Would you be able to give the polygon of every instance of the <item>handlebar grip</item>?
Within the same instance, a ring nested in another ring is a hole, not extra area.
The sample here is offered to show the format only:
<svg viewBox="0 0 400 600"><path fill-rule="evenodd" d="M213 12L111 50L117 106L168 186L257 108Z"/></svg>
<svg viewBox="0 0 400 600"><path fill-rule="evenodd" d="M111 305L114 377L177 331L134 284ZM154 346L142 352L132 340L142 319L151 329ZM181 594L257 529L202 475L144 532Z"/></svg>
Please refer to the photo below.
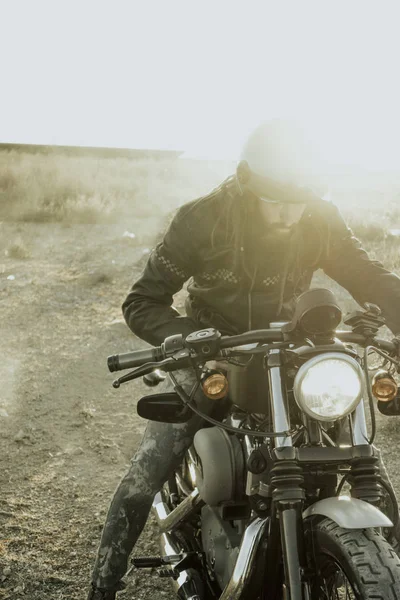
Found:
<svg viewBox="0 0 400 600"><path fill-rule="evenodd" d="M149 362L160 361L163 357L161 347L155 347L126 353L122 354L109 356L107 359L107 364L110 372L113 372L137 367Z"/></svg>

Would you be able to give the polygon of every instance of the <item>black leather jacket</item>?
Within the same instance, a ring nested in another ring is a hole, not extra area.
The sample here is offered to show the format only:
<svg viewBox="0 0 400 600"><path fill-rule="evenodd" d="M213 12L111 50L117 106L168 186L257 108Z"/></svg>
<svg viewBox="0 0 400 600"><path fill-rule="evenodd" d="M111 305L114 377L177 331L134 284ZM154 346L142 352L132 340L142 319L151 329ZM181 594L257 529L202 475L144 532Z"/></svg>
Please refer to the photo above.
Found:
<svg viewBox="0 0 400 600"><path fill-rule="evenodd" d="M230 178L209 195L184 205L178 210L163 239L152 252L142 275L134 284L122 307L127 324L136 335L153 345L158 345L169 335L177 333L187 334L202 327L212 326L227 334L268 327L271 321L291 319L296 297L309 288L313 274L319 268L349 291L359 303L370 302L380 306L391 330L396 334L400 333L400 278L385 269L380 262L371 260L346 225L335 206L322 200L314 201L306 210L290 242L282 243L268 235L263 221L257 218L257 199L240 198L237 194L234 178ZM232 238L234 231L231 206L250 201L253 206L247 223L241 222L240 207L235 214L241 224L239 238ZM181 316L172 306L174 294L181 289L187 280L186 316Z"/></svg>

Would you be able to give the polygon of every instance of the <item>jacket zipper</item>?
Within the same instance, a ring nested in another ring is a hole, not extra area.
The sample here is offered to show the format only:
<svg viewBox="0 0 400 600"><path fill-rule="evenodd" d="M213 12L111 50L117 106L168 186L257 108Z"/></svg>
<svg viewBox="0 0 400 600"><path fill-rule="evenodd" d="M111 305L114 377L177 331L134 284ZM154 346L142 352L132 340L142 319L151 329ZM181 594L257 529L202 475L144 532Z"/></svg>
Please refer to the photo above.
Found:
<svg viewBox="0 0 400 600"><path fill-rule="evenodd" d="M252 316L251 311L252 313L251 307L251 291L249 291L248 296L248 331L251 331L252 327Z"/></svg>
<svg viewBox="0 0 400 600"><path fill-rule="evenodd" d="M253 277L251 281L250 287L248 293L248 331L252 330L252 303L251 296L253 288L255 283L256 277L258 271L258 267L256 265ZM242 254L242 262L243 260L243 254L245 250L243 244L240 248L240 250Z"/></svg>
<svg viewBox="0 0 400 600"><path fill-rule="evenodd" d="M254 287L255 282L258 270L256 266L250 288L248 294L248 330L251 331L252 329L252 291Z"/></svg>

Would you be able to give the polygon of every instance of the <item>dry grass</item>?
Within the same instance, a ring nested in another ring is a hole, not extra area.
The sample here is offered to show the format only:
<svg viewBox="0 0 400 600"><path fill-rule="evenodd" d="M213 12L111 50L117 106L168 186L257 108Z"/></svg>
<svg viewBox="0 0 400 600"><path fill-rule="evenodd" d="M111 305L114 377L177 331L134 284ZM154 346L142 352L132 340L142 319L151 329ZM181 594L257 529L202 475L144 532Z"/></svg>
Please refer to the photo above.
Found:
<svg viewBox="0 0 400 600"><path fill-rule="evenodd" d="M5 250L5 256L9 258L19 259L21 260L29 258L30 254L29 251L24 243L20 238L12 244Z"/></svg>
<svg viewBox="0 0 400 600"><path fill-rule="evenodd" d="M154 209L148 197L148 179L165 176L165 165L137 162L133 165L128 159L98 159L89 157L53 156L12 152L0 153L0 218L5 219L42 222L49 221L92 222L112 218L114 212L134 201L136 208L142 207L144 212Z"/></svg>
<svg viewBox="0 0 400 600"><path fill-rule="evenodd" d="M386 241L391 244L391 229L400 229L400 181L392 175L381 179L380 188L376 189L377 184L372 175L369 179L366 175L364 180L359 181L356 190L350 185L346 188L333 185L332 200L337 204L350 227L361 240L367 242L382 242Z"/></svg>
<svg viewBox="0 0 400 600"><path fill-rule="evenodd" d="M129 215L139 218L166 215L181 204L210 190L232 171L233 164L180 160L172 161L148 160L137 160L126 158L106 158L35 154L14 151L0 152L0 220L42 222L57 221L67 223L120 222ZM377 258L383 259L390 269L398 269L400 265L399 252L399 237L389 234L392 229L400 228L400 177L373 176L367 174L361 179L331 178L332 198L357 236ZM28 253L20 239L8 252L17 258L25 258Z"/></svg>
<svg viewBox="0 0 400 600"><path fill-rule="evenodd" d="M138 217L152 216L156 211L165 213L189 199L205 192L218 183L221 174L211 165L203 164L195 169L188 161L183 161L137 160L125 158L102 158L36 154L13 151L0 152L0 219L34 222L45 222L54 221L88 223L118 221L123 220L124 215L133 213Z"/></svg>

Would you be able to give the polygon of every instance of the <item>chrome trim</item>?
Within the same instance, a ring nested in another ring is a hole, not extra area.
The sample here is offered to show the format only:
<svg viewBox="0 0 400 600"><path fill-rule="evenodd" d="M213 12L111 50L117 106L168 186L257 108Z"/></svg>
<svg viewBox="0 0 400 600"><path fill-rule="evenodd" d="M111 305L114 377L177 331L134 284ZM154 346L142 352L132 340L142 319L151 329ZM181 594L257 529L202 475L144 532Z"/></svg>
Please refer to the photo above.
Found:
<svg viewBox="0 0 400 600"><path fill-rule="evenodd" d="M155 496L153 502L152 507L155 512L156 519L159 525L165 522L168 515L171 512L165 502L163 497L162 492L158 492Z"/></svg>
<svg viewBox="0 0 400 600"><path fill-rule="evenodd" d="M190 495L192 491L192 490L189 486L178 472L175 472L175 477L177 485L182 493L186 496Z"/></svg>
<svg viewBox="0 0 400 600"><path fill-rule="evenodd" d="M260 487L260 483L262 479L264 474L263 473L259 474L254 474L249 471L247 472L246 483L245 494L248 496L259 494Z"/></svg>
<svg viewBox="0 0 400 600"><path fill-rule="evenodd" d="M162 532L171 532L178 528L190 515L198 511L198 510L204 503L200 496L197 488L195 488L174 510L170 511L164 500L162 491L158 492L155 497L153 503L153 509L155 513L156 519L160 527Z"/></svg>
<svg viewBox="0 0 400 600"><path fill-rule="evenodd" d="M274 322L270 322L269 324L269 328L272 329L282 329L284 326L289 324L291 322L289 321L278 321Z"/></svg>
<svg viewBox="0 0 400 600"><path fill-rule="evenodd" d="M243 420L244 419L236 418L232 415L229 415L226 421L227 423L233 427L235 427L239 428Z"/></svg>
<svg viewBox="0 0 400 600"><path fill-rule="evenodd" d="M242 594L248 581L252 568L255 563L255 559L259 544L264 534L268 521L267 519L256 518L246 529L243 536L233 573L230 580L218 600L238 600L242 598Z"/></svg>
<svg viewBox="0 0 400 600"><path fill-rule="evenodd" d="M245 448L247 455L247 459L250 456L255 447L255 446L251 437L250 439L250 436L246 435L244 436Z"/></svg>
<svg viewBox="0 0 400 600"><path fill-rule="evenodd" d="M246 487L245 492L247 496L256 495L258 492L261 475L256 475L247 470L246 481ZM244 438L244 446L246 458L246 462L254 449L256 447L253 442L252 438L246 435Z"/></svg>
<svg viewBox="0 0 400 600"><path fill-rule="evenodd" d="M353 445L369 445L368 437L368 433L366 421L365 412L364 402L362 399L351 416L352 428Z"/></svg>
<svg viewBox="0 0 400 600"><path fill-rule="evenodd" d="M286 408L286 393L284 383L281 374L281 367L270 367L268 371L269 391L272 411L273 429L275 432L282 431L286 431L290 429L290 424ZM291 436L284 436L275 438L275 447L293 446ZM270 355L279 353L279 350L271 350Z"/></svg>
<svg viewBox="0 0 400 600"><path fill-rule="evenodd" d="M202 600L201 596L197 594L196 586L191 575L185 570L180 572L178 579L171 578L174 591L179 598L184 598L187 600ZM160 542L160 549L163 556L179 555L181 551L172 538L168 533L163 533Z"/></svg>

